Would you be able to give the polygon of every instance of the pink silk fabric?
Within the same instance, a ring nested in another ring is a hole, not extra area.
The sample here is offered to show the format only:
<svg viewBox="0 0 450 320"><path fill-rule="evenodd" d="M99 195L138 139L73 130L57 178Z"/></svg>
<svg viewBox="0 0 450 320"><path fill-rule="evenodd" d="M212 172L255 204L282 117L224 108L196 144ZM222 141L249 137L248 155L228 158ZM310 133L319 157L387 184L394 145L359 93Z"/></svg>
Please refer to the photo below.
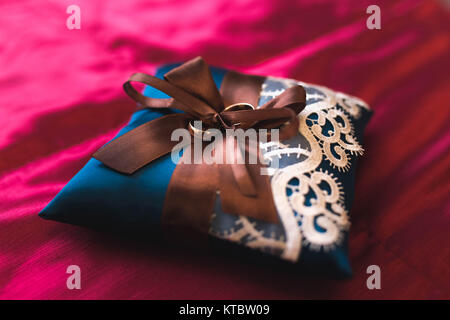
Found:
<svg viewBox="0 0 450 320"><path fill-rule="evenodd" d="M449 42L450 18L448 1L289 1L231 0L76 1L81 10L81 30L68 30L66 8L74 2L67 0L42 2L22 0L1 2L0 8L0 298L7 299L296 299L450 298L450 219ZM202 55L209 64L257 74L287 77L323 85L360 97L369 103L375 112L365 134L365 154L358 165L355 200L351 212L350 257L354 270L353 278L346 280L307 278L261 265L256 266L229 256L139 244L91 230L40 219L37 214L87 161L95 150L114 136L128 120L136 104L122 92L121 85L133 71L152 73L159 64L186 60ZM374 2L381 7L381 30L368 30L366 8ZM66 286L68 265L78 265L81 269L81 290L69 290ZM381 290L367 290L368 265L378 265L381 269Z"/></svg>

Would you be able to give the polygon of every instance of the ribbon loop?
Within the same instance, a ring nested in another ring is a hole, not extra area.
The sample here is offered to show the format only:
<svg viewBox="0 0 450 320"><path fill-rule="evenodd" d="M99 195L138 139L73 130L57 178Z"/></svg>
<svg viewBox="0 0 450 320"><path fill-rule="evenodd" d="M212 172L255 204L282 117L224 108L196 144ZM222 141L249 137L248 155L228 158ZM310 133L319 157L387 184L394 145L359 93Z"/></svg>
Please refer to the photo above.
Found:
<svg viewBox="0 0 450 320"><path fill-rule="evenodd" d="M173 69L164 75L164 78L170 83L184 90L205 102L207 104L217 112L222 111L224 107L221 96L215 84L210 70L203 58L197 57L180 66Z"/></svg>

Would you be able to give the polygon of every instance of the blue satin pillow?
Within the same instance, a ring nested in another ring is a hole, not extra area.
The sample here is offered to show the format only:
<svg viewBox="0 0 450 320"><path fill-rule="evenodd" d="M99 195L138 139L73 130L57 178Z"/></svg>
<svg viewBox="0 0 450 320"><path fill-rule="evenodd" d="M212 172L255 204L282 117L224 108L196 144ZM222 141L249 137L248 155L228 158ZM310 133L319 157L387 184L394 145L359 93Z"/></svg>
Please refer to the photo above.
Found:
<svg viewBox="0 0 450 320"><path fill-rule="evenodd" d="M268 77L262 87L259 106L278 95L285 89L296 84L301 84L307 92L307 106L299 115L301 125L298 135L278 144L268 143L261 146L266 160L270 162L279 159L279 168L271 172L272 190L279 217L280 224L273 224L242 216L238 216L223 212L218 199L211 223L210 234L212 238L225 240L222 244L230 242L289 261L302 272L309 272L340 276L351 276L347 242L350 222L348 214L353 198L356 160L363 150L361 146L363 131L372 113L366 103L354 97L319 86L293 80ZM158 234L161 229L161 214L166 191L175 166L168 154L130 175L122 174L108 168L93 157L68 183L61 191L39 214L42 218L104 230L122 230L140 234ZM176 111L143 109L135 112L128 124L118 133L117 137L148 121ZM216 68L211 68L218 89L227 70ZM167 98L166 94L147 86L143 94L156 98ZM156 75L160 77L177 65L170 65L159 68Z"/></svg>

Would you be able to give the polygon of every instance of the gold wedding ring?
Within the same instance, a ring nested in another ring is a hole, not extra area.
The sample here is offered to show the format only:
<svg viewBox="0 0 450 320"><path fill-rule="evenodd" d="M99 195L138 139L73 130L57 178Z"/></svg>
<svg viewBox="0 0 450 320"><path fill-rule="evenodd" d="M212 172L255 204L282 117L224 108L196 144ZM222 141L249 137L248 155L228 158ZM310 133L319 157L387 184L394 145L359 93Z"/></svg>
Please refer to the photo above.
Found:
<svg viewBox="0 0 450 320"><path fill-rule="evenodd" d="M209 128L205 130L201 129L198 128L193 125L193 121L192 119L189 123L189 130L193 136L199 139L203 139L203 138L211 135L213 134L209 131L207 130L211 128ZM198 119L197 121L199 121Z"/></svg>
<svg viewBox="0 0 450 320"><path fill-rule="evenodd" d="M236 103L226 107L223 111L233 111L250 110L255 110L255 108L252 104L248 103ZM237 127L242 124L240 123L236 123L235 126Z"/></svg>
<svg viewBox="0 0 450 320"><path fill-rule="evenodd" d="M223 111L232 111L249 110L255 110L255 108L252 104L246 103L237 103L230 105L226 107Z"/></svg>

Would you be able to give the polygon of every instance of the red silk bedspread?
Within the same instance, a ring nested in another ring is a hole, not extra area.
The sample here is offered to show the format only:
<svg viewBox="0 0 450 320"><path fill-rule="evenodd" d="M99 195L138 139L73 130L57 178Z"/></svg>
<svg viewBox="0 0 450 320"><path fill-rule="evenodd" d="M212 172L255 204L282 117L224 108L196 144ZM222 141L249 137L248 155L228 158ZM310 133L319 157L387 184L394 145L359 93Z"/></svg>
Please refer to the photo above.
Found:
<svg viewBox="0 0 450 320"><path fill-rule="evenodd" d="M81 30L68 30L66 9L73 1L40 2L23 0L2 2L0 9L0 298L30 299L151 298L155 299L322 298L450 298L450 215L449 46L449 8L445 1L228 1L159 1L76 1L81 9ZM40 219L37 214L85 163L96 149L111 138L127 121L135 105L122 91L121 85L130 74L137 71L152 73L158 64L186 60L200 54L211 64L259 74L289 77L323 85L361 97L376 111L366 131L364 145L366 150L358 169L355 200L351 213L350 254L355 273L350 280L309 279L223 257L186 251L166 250L121 241L94 231ZM368 290L366 268L373 263L381 267L381 290ZM368 30L366 9L372 3L381 7L381 30ZM66 268L70 265L80 265L82 290L68 290Z"/></svg>

